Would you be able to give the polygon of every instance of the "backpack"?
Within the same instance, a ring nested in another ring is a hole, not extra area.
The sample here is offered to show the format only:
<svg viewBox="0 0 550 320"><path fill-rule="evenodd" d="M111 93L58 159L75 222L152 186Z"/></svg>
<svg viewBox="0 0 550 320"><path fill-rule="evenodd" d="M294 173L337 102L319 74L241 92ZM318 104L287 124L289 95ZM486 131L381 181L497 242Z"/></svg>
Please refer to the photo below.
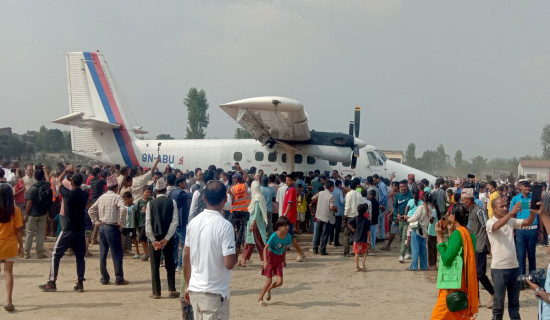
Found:
<svg viewBox="0 0 550 320"><path fill-rule="evenodd" d="M196 215L200 214L201 213L207 208L206 204L204 200L205 188L198 189L199 195L197 207Z"/></svg>
<svg viewBox="0 0 550 320"><path fill-rule="evenodd" d="M37 188L38 192L38 198L37 205L36 203L39 212L42 213L50 212L52 204L53 193L51 189L50 183L43 181L39 182L34 185Z"/></svg>

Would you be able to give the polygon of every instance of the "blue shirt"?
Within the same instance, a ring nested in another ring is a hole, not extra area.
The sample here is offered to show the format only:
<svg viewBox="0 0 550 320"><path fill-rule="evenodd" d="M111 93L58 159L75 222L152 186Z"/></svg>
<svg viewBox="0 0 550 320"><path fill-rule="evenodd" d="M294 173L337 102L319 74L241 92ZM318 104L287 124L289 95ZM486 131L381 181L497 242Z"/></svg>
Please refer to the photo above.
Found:
<svg viewBox="0 0 550 320"><path fill-rule="evenodd" d="M267 242L268 247L269 245L269 250L273 253L277 255L282 255L286 252L285 251L286 246L288 246L292 244L292 237L289 232L284 239L282 239L278 236L276 232L274 232L270 237Z"/></svg>
<svg viewBox="0 0 550 320"><path fill-rule="evenodd" d="M379 193L379 200L380 206L384 206L385 207L387 206L388 196L387 186L385 185L383 181L380 181L377 187L378 187Z"/></svg>
<svg viewBox="0 0 550 320"><path fill-rule="evenodd" d="M275 189L271 187L267 186L268 187L260 186L261 192L266 201L266 208L268 212L272 212L272 209L273 199L275 196Z"/></svg>
<svg viewBox="0 0 550 320"><path fill-rule="evenodd" d="M523 195L523 193L520 193L512 198L510 205L509 211L511 211L513 207L516 203L520 202L522 203L522 207L523 209L517 213L517 219L526 219L530 216L529 204L531 200L531 193L529 193L529 195L526 199ZM538 215L535 215L535 219L533 224L531 225L538 225Z"/></svg>
<svg viewBox="0 0 550 320"><path fill-rule="evenodd" d="M550 318L550 304L545 302L541 300L539 300L539 320L549 320ZM550 266L549 264L547 271L546 280L544 286L544 288L546 292L550 292Z"/></svg>
<svg viewBox="0 0 550 320"><path fill-rule="evenodd" d="M477 198L474 197L474 203L479 206L483 209L484 207L484 205L482 201Z"/></svg>
<svg viewBox="0 0 550 320"><path fill-rule="evenodd" d="M333 192L332 192L334 199L334 204L338 209L338 210L335 215L338 216L343 216L344 212L345 198L344 198L342 190L338 189L340 188L335 187Z"/></svg>

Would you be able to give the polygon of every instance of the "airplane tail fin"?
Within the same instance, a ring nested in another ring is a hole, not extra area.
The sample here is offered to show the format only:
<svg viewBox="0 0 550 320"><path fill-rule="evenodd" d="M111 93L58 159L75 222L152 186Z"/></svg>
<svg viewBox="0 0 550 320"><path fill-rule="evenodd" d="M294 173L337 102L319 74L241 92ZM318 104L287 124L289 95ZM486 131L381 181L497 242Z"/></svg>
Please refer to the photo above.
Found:
<svg viewBox="0 0 550 320"><path fill-rule="evenodd" d="M97 52L68 52L67 57L67 69L69 108L70 114L52 122L71 126L71 139L73 152L99 161L124 164L131 166L138 165L139 161L136 155L135 134L142 134L147 133L138 128L134 129L127 127L128 122L122 109L121 104L106 62L103 56Z"/></svg>

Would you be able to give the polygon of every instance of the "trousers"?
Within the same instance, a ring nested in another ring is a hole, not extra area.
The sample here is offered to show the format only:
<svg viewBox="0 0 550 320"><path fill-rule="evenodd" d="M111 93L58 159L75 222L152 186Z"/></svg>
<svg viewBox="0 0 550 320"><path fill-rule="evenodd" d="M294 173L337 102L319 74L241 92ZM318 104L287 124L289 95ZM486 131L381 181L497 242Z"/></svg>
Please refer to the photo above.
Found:
<svg viewBox="0 0 550 320"><path fill-rule="evenodd" d="M512 269L491 269L491 273L494 283L494 292L493 307L492 311L493 315L492 320L503 320L505 296L507 290L508 293L508 312L511 320L516 320L520 319L519 307L520 309L519 301L520 287L517 278L520 274L519 268Z"/></svg>
<svg viewBox="0 0 550 320"><path fill-rule="evenodd" d="M163 253L164 259L164 265L166 270L168 286L170 291L176 291L175 284L175 268L176 268L173 254L174 250L174 244L175 242L173 238L171 238L164 247L163 249L159 250L155 250L152 244L149 242L150 260L151 269L152 285L152 290L154 295L159 296L161 295L160 267L161 257L161 253Z"/></svg>
<svg viewBox="0 0 550 320"><path fill-rule="evenodd" d="M84 258L86 251L86 247L85 232L63 231L59 235L53 249L50 270L50 276L49 280L55 282L57 279L60 261L68 248L72 248L76 259L76 265L78 281L84 281L85 267L85 262Z"/></svg>
<svg viewBox="0 0 550 320"><path fill-rule="evenodd" d="M124 281L123 264L123 254L121 234L119 227L116 225L106 225L104 224L100 226L99 235L100 257L100 264L101 282L110 282L110 276L107 270L106 263L108 253L110 249L115 271L116 282Z"/></svg>
<svg viewBox="0 0 550 320"><path fill-rule="evenodd" d="M316 231L313 248L315 253L319 248L319 244L320 246L320 250L322 253L326 253L326 248L329 238L329 236L332 230L332 224L319 220L316 223Z"/></svg>
<svg viewBox="0 0 550 320"><path fill-rule="evenodd" d="M26 256L29 256L31 251L32 245L35 237L36 239L36 251L37 255L44 254L44 249L45 231L47 219L46 214L41 216L29 216L28 220L26 223L26 234L24 246L24 251Z"/></svg>
<svg viewBox="0 0 550 320"><path fill-rule="evenodd" d="M223 298L220 294L211 293L205 292L189 292L190 299L193 311L194 320L229 320L230 310L230 297Z"/></svg>

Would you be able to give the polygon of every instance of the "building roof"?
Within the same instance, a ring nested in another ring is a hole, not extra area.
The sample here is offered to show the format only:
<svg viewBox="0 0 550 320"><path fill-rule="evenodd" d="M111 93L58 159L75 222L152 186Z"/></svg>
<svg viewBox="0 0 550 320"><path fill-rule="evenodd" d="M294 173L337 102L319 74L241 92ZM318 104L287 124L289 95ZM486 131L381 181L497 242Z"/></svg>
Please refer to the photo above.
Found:
<svg viewBox="0 0 550 320"><path fill-rule="evenodd" d="M550 168L550 161L546 160L521 160L520 163L521 166L525 168L525 167L540 168Z"/></svg>

